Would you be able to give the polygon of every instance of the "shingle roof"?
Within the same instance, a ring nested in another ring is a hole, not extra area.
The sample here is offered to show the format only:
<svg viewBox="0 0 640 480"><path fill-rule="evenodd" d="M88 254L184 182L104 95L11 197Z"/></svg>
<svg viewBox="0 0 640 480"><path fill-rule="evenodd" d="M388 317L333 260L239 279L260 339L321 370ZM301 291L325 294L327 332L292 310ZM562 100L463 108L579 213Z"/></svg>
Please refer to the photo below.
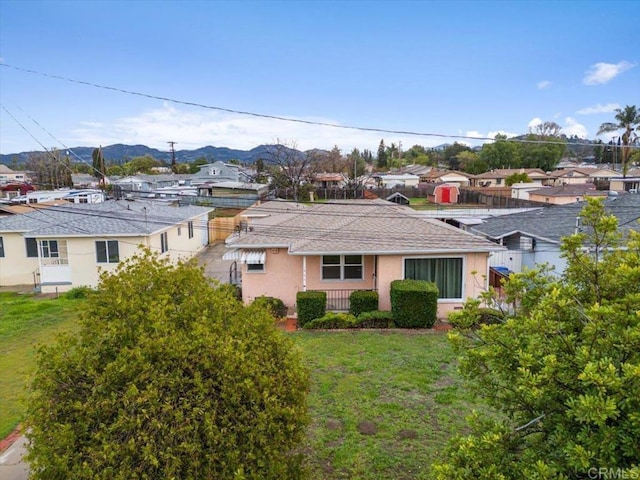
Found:
<svg viewBox="0 0 640 480"><path fill-rule="evenodd" d="M543 187L529 191L529 195L540 195L557 197L582 195L595 196L607 196L607 191L598 191L593 184L566 184L555 187Z"/></svg>
<svg viewBox="0 0 640 480"><path fill-rule="evenodd" d="M562 238L575 232L576 220L584 206L584 202L560 206L553 206L538 210L487 219L483 224L473 227L471 230L497 240L518 232L530 236L560 244ZM617 217L621 231L625 232L632 229L638 230L639 226L637 221L640 216L640 194L626 194L604 200L605 208Z"/></svg>
<svg viewBox="0 0 640 480"><path fill-rule="evenodd" d="M363 200L347 202L318 204L306 207L297 207L293 204L287 209L277 202L268 202L259 207L250 209L247 213L251 215L256 211L270 215L264 222L254 218L250 223L250 230L227 239L228 246L239 248L266 248L273 247L288 248L290 254L304 255L323 254L379 254L477 252L486 252L503 249L494 243L436 220L419 218L412 209L381 200Z"/></svg>
<svg viewBox="0 0 640 480"><path fill-rule="evenodd" d="M176 207L141 201L113 201L94 204L70 204L58 205L45 209L35 209L28 213L20 214L0 219L0 232L19 232L35 237L122 236L130 236L147 235L164 230L171 226L188 221L214 209L194 206Z"/></svg>

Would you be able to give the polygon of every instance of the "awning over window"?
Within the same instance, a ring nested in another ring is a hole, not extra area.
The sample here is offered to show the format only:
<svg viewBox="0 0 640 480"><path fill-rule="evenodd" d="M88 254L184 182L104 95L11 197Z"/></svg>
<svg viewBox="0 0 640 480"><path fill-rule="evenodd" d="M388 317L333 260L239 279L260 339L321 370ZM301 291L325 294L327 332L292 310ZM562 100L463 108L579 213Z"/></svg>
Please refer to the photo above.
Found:
<svg viewBox="0 0 640 480"><path fill-rule="evenodd" d="M265 250L244 250L241 255L240 259L242 264L265 264Z"/></svg>
<svg viewBox="0 0 640 480"><path fill-rule="evenodd" d="M241 257L239 249L234 249L224 253L222 259L225 260L235 261L240 260Z"/></svg>

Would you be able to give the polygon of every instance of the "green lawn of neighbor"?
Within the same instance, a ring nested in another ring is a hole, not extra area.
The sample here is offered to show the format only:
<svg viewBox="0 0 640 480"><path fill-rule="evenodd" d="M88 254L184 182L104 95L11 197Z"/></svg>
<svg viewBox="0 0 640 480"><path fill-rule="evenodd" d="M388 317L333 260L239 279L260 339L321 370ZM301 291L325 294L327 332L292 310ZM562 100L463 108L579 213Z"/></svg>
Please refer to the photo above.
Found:
<svg viewBox="0 0 640 480"><path fill-rule="evenodd" d="M31 295L23 295L7 292L0 292L0 440L10 433L23 418L25 410L26 384L28 376L34 372L36 361L36 351L38 345L50 343L58 333L65 331L73 331L76 327L78 305L83 300L72 300L64 298L38 298Z"/></svg>

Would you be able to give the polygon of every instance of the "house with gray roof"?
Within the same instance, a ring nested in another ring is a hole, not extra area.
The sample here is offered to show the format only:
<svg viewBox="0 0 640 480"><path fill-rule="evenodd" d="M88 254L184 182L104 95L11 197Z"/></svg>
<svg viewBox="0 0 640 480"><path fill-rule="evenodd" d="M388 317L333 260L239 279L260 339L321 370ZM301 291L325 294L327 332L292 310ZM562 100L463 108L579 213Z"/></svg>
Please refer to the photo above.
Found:
<svg viewBox="0 0 640 480"><path fill-rule="evenodd" d="M23 285L30 284L43 293L65 291L78 286L96 287L100 271L113 271L121 261L135 254L141 245L174 261L192 257L208 244L208 213L214 209L194 206L170 206L152 202L138 201L112 201L94 204L70 204L64 201L44 208L32 208L25 212L0 218L0 286Z"/></svg>
<svg viewBox="0 0 640 480"><path fill-rule="evenodd" d="M493 253L490 262L490 266L504 266L515 272L519 272L526 268L532 269L541 264L550 264L559 275L566 269L566 260L562 258L560 248L563 238L571 235L581 229L580 213L584 207L584 202L571 204L554 206L485 219L481 224L471 227L470 231L481 235L505 247L509 250ZM640 215L640 194L619 194L603 199L606 210L617 218L620 231L624 234L633 229L638 230L640 226L638 222Z"/></svg>
<svg viewBox="0 0 640 480"><path fill-rule="evenodd" d="M294 307L298 291L319 290L327 292L328 310L348 310L348 297L355 290L376 290L379 294L379 309L390 310L390 285L393 280L407 278L435 281L440 290L438 314L443 318L451 311L461 306L468 297L476 297L485 289L489 254L504 248L482 237L465 232L437 220L423 218L413 209L382 200L356 200L307 205L291 202L270 201L246 210L241 230L227 239L228 259L236 258L242 265L242 299L248 303L262 295L280 298L288 307Z"/></svg>

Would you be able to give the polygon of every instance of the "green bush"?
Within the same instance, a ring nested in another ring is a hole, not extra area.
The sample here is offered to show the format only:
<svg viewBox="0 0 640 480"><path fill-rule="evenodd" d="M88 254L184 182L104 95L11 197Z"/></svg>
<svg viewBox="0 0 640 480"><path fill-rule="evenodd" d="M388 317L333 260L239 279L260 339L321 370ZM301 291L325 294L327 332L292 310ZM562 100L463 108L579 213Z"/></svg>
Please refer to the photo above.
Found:
<svg viewBox="0 0 640 480"><path fill-rule="evenodd" d="M307 323L317 318L323 317L326 312L326 292L314 291L308 291L306 292L298 292L296 298L298 325L302 328Z"/></svg>
<svg viewBox="0 0 640 480"><path fill-rule="evenodd" d="M83 299L88 297L94 290L87 286L79 286L81 287L76 287L64 293L63 296L64 298L73 299Z"/></svg>
<svg viewBox="0 0 640 480"><path fill-rule="evenodd" d="M354 328L393 328L394 326L393 315L391 311L377 311L370 311L362 313L358 316L354 325Z"/></svg>
<svg viewBox="0 0 640 480"><path fill-rule="evenodd" d="M479 323L482 324L492 325L493 324L503 323L504 321L505 314L499 310L494 309L490 308L480 308L479 311L480 318L479 319Z"/></svg>
<svg viewBox="0 0 640 480"><path fill-rule="evenodd" d="M328 312L323 317L312 320L304 325L304 329L342 329L353 328L356 322L356 318L352 315L347 313L340 313Z"/></svg>
<svg viewBox="0 0 640 480"><path fill-rule="evenodd" d="M267 308L270 313L276 318L284 318L287 314L287 307L281 299L275 297L263 296L255 298L252 304L260 307Z"/></svg>
<svg viewBox="0 0 640 480"><path fill-rule="evenodd" d="M120 263L115 272L102 274L99 289L88 297L78 333L61 337L57 344L39 350L38 369L33 379L25 431L30 440L28 459L33 479L227 479L260 480L299 479L302 471L300 446L304 441L307 415L306 396L309 387L308 372L290 338L280 334L267 310L247 307L233 297L230 289L212 286L193 262L174 264L147 251Z"/></svg>
<svg viewBox="0 0 640 480"><path fill-rule="evenodd" d="M378 309L379 299L378 293L374 291L362 290L359 290L352 292L349 298L350 302L350 308L349 313L357 317L364 312L374 311Z"/></svg>
<svg viewBox="0 0 640 480"><path fill-rule="evenodd" d="M392 311L395 325L400 328L430 328L434 325L437 318L437 303L439 291L435 283L417 280L396 280L391 282L391 288L390 292Z"/></svg>

